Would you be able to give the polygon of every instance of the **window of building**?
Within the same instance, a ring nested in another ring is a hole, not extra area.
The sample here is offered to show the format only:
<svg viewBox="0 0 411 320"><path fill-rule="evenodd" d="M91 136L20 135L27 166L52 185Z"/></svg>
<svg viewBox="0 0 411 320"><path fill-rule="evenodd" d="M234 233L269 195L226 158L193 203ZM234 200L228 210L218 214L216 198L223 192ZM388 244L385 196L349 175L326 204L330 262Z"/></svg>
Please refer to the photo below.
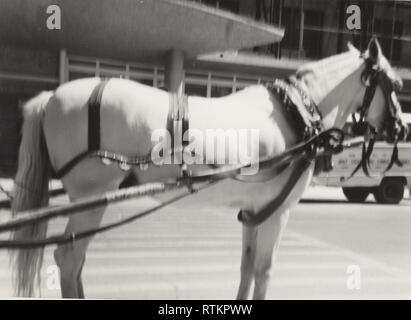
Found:
<svg viewBox="0 0 411 320"><path fill-rule="evenodd" d="M302 48L299 48L300 42L300 29L302 21L301 12L300 8L285 7L283 11L283 18L285 30L285 34L281 44L283 57L295 58L300 57L317 58L321 58L322 42L322 31L324 16L323 12L315 10L304 10L304 27Z"/></svg>
<svg viewBox="0 0 411 320"><path fill-rule="evenodd" d="M285 31L283 39L281 42L282 50L282 56L290 57L297 56L299 46L300 24L301 17L299 8L290 8L288 7L283 9L283 19Z"/></svg>
<svg viewBox="0 0 411 320"><path fill-rule="evenodd" d="M385 55L393 61L397 61L401 59L402 44L401 40L392 39L392 35L395 36L401 37L403 32L403 22L397 20L395 21L387 19L374 19L374 33L379 34L379 41L381 45L383 51Z"/></svg>
<svg viewBox="0 0 411 320"><path fill-rule="evenodd" d="M166 90L164 83L164 69L155 65L150 64L132 63L87 57L71 55L69 54L67 67L69 75L68 80L97 76L110 78L114 77L125 78L139 82L147 85ZM188 95L207 97L222 97L230 94L248 86L271 80L271 77L260 77L254 74L242 73L238 74L228 71L221 71L198 69L189 69L184 72L184 93Z"/></svg>
<svg viewBox="0 0 411 320"><path fill-rule="evenodd" d="M232 93L232 87L228 87L214 86L214 84L211 88L211 97L220 97L228 95Z"/></svg>
<svg viewBox="0 0 411 320"><path fill-rule="evenodd" d="M185 86L185 94L188 95L193 96L197 96L206 97L207 95L207 85L198 84L194 84L186 83Z"/></svg>
<svg viewBox="0 0 411 320"><path fill-rule="evenodd" d="M411 113L411 99L410 101L404 100L400 100L401 107L403 112L406 113Z"/></svg>
<svg viewBox="0 0 411 320"><path fill-rule="evenodd" d="M314 58L321 58L322 43L323 33L321 29L323 26L324 15L322 11L309 10L305 10L304 13L304 25L303 46L305 54L305 57Z"/></svg>

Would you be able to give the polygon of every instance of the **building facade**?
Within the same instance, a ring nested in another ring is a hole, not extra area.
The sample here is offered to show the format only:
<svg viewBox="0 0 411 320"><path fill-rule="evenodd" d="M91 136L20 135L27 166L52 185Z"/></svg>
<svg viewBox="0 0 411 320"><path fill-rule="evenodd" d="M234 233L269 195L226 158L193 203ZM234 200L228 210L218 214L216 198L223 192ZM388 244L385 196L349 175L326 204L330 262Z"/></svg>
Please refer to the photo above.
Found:
<svg viewBox="0 0 411 320"><path fill-rule="evenodd" d="M345 45L349 40L358 48L364 50L372 36L377 36L387 57L394 65L411 68L411 5L410 1L352 0L257 0L252 1L242 0L195 0L195 1L246 16L285 28L285 36L280 43L258 48L253 50L273 55L277 58L305 58L318 59L338 53L345 50ZM352 5L356 5L360 10L360 19L359 29L349 29L347 25L347 19L351 14L346 11Z"/></svg>
<svg viewBox="0 0 411 320"><path fill-rule="evenodd" d="M184 77L184 90L186 94L213 97L223 96L246 86L289 75L305 61L318 59L341 52L346 50L346 44L349 40L360 49L365 49L370 38L374 35L379 38L385 55L398 70L403 78L405 86L400 98L404 110L411 113L411 40L411 5L403 1L387 2L381 1L311 0L199 0L197 2L285 28L285 36L281 43L245 49L235 53L217 53L186 61ZM36 48L27 48L23 46L5 45L0 44L0 176L14 175L17 164L17 156L22 119L21 106L26 100L42 90L53 90L61 83L78 78L94 76L127 78L160 88L164 86L164 66L136 61L124 61L115 57L109 59L96 56L87 56L79 52L67 52L63 47L54 49ZM361 30L349 30L346 25L347 7L353 4L358 5L361 10Z"/></svg>
<svg viewBox="0 0 411 320"><path fill-rule="evenodd" d="M280 43L244 50L251 51L255 54L262 54L277 59L288 59L300 61L319 59L345 51L347 42L352 42L359 50L365 50L370 40L374 35L378 38L385 55L393 66L397 68L404 81L404 87L400 98L405 112L411 112L411 1L351 0L256 0L254 1L238 0L195 0L199 2L217 7L285 28L285 34L283 39ZM348 29L347 20L350 15L346 9L353 5L357 6L360 10L360 29Z"/></svg>

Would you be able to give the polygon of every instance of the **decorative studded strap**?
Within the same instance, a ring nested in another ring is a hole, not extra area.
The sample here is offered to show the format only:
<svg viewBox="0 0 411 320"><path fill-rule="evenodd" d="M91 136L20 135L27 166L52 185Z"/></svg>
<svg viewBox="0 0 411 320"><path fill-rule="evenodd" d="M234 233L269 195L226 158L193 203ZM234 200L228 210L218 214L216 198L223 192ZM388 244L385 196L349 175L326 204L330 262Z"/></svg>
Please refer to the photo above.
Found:
<svg viewBox="0 0 411 320"><path fill-rule="evenodd" d="M280 100L286 109L285 113L289 121L296 130L294 130L297 136L298 140L304 140L314 135L322 130L322 118L318 108L305 91L301 87L293 76L289 78L284 80L280 79L276 79L272 82L267 83L266 87L274 93Z"/></svg>

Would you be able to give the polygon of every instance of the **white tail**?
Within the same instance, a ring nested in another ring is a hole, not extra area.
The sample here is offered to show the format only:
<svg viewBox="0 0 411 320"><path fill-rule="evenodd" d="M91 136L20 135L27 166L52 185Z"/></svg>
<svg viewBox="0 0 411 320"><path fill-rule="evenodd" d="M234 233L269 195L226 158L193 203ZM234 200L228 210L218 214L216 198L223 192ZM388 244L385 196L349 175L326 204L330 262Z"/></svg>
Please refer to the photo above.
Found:
<svg viewBox="0 0 411 320"><path fill-rule="evenodd" d="M25 210L33 209L48 205L49 198L48 193L48 187L50 168L50 164L44 136L42 130L42 121L45 107L54 92L43 92L38 95L27 102L24 106L23 111L24 119L22 133L22 139L19 152L18 168L14 185L14 197L12 203L12 212L13 216ZM34 293L34 284L37 277L37 285L39 288L40 282L40 271L43 259L43 249L23 249L11 252L14 276L14 283L17 295L22 296L32 296ZM35 224L15 230L10 237L15 240L23 240L27 241L44 238L47 231L47 222Z"/></svg>

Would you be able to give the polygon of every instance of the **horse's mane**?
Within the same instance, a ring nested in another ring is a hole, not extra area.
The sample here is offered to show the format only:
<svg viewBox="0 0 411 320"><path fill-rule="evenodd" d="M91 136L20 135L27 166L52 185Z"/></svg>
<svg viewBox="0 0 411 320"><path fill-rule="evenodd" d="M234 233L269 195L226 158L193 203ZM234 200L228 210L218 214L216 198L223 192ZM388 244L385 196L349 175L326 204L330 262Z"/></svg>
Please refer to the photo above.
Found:
<svg viewBox="0 0 411 320"><path fill-rule="evenodd" d="M303 65L298 69L295 75L297 79L301 81L306 86L311 97L316 104L319 104L324 98L330 92L346 78L356 70L358 69L362 62L359 58L358 52L348 51L315 62L311 62Z"/></svg>

